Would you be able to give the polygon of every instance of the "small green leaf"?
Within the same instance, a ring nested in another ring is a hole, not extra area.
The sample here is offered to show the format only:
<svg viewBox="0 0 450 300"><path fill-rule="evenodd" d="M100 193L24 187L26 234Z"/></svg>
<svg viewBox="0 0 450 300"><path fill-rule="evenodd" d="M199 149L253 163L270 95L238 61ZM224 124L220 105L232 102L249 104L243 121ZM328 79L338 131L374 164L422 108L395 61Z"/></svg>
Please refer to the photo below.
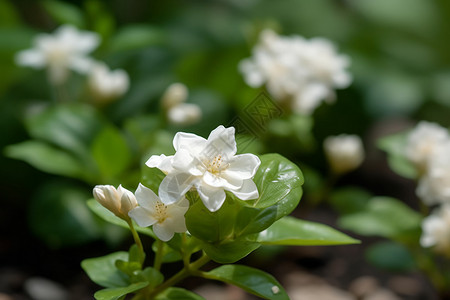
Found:
<svg viewBox="0 0 450 300"><path fill-rule="evenodd" d="M335 190L331 195L329 201L333 208L338 211L341 215L353 213L358 212L364 210L368 202L372 196L370 193L363 189L358 187L346 187Z"/></svg>
<svg viewBox="0 0 450 300"><path fill-rule="evenodd" d="M123 287L109 288L98 291L94 294L95 299L98 300L115 300L124 299L120 297L127 295L127 294L135 292L147 286L149 282L137 282L139 283L134 283L128 286Z"/></svg>
<svg viewBox="0 0 450 300"><path fill-rule="evenodd" d="M389 271L404 272L412 271L416 268L416 264L414 259L412 255L408 249L401 244L389 241L384 241L370 246L366 251L366 256L369 262L378 267Z"/></svg>
<svg viewBox="0 0 450 300"><path fill-rule="evenodd" d="M206 277L210 279L222 281L231 284L235 285L257 296L267 299L275 300L284 299L289 299L288 295L278 281L271 275L260 270L242 265L224 265L206 273Z"/></svg>
<svg viewBox="0 0 450 300"><path fill-rule="evenodd" d="M155 300L205 300L203 297L185 289L176 287L171 287L156 296Z"/></svg>
<svg viewBox="0 0 450 300"><path fill-rule="evenodd" d="M326 225L309 221L300 220L293 217L287 216L277 221L268 228L257 235L256 241L262 244L275 245L297 246L324 245L330 245L353 244L360 242Z"/></svg>
<svg viewBox="0 0 450 300"><path fill-rule="evenodd" d="M129 227L127 223L123 220L114 215L114 214L104 207L94 199L91 199L87 201L87 203L88 207L96 214L104 220L110 223L129 229ZM151 237L156 238L156 237L153 232L150 228L146 228L140 227L135 225L135 229L139 232L147 235Z"/></svg>
<svg viewBox="0 0 450 300"><path fill-rule="evenodd" d="M39 170L53 174L66 176L76 178L85 178L84 169L82 165L73 155L62 150L52 146L47 143L33 140L29 140L21 143L9 146L5 148L5 153L8 157L23 160Z"/></svg>
<svg viewBox="0 0 450 300"><path fill-rule="evenodd" d="M164 280L164 276L157 270L151 267L148 267L144 269L144 270L136 272L134 276L133 275L132 280L137 281L144 281L148 282L150 287L153 288L157 286L163 282Z"/></svg>
<svg viewBox="0 0 450 300"><path fill-rule="evenodd" d="M100 173L106 178L113 178L126 169L131 159L131 154L127 143L119 130L111 126L108 126L103 129L94 140L92 146L92 154L100 170Z"/></svg>
<svg viewBox="0 0 450 300"><path fill-rule="evenodd" d="M127 275L119 270L116 266L116 262L120 260L125 261L128 259L128 252L120 251L104 256L96 258L91 258L83 260L81 264L82 267L92 281L101 286L109 288L121 287L125 287L129 285L129 279Z"/></svg>
<svg viewBox="0 0 450 300"><path fill-rule="evenodd" d="M164 242L162 250L163 248L162 254L163 258L162 262L167 263L167 262L171 262L180 261L182 258L180 252L175 250L166 243L165 244ZM157 250L157 246L158 242L154 242L152 246L152 249L156 254Z"/></svg>
<svg viewBox="0 0 450 300"><path fill-rule="evenodd" d="M85 23L84 16L82 10L75 6L69 3L60 1L47 0L42 3L45 10L49 13L52 18L61 24L72 24L78 27L83 27Z"/></svg>
<svg viewBox="0 0 450 300"><path fill-rule="evenodd" d="M359 212L343 216L338 220L341 227L355 232L362 235L387 237L390 238L398 238L407 236L418 231L420 228L422 218L421 215L397 199L386 197L374 197L369 202L364 211Z"/></svg>
<svg viewBox="0 0 450 300"><path fill-rule="evenodd" d="M159 187L162 181L166 175L160 170L157 168L152 168L145 166L144 166L142 170L142 176L141 183L145 186L149 188L156 194L158 194Z"/></svg>
<svg viewBox="0 0 450 300"><path fill-rule="evenodd" d="M377 142L378 147L383 150L387 152L388 156L387 160L390 167L393 171L402 176L407 178L414 179L418 178L418 171L416 167L406 158L405 153L405 147L407 140L408 132L403 132L391 135L379 139Z"/></svg>
<svg viewBox="0 0 450 300"><path fill-rule="evenodd" d="M242 239L235 239L237 240L225 241L221 243L201 243L203 251L212 259L217 262L222 264L227 263L233 263L245 257L253 251L260 247L261 244L254 241L249 241Z"/></svg>

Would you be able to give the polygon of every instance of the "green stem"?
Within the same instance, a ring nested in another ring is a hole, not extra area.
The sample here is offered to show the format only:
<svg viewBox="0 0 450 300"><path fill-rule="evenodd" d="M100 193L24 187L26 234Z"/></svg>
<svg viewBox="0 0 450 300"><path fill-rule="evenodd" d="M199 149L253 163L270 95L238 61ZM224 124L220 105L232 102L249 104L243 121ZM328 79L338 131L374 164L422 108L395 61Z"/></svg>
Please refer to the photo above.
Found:
<svg viewBox="0 0 450 300"><path fill-rule="evenodd" d="M141 254L144 254L144 249L142 243L138 234L134 227L133 222L130 220L127 221L127 222L129 226L131 232L135 242L141 252ZM144 257L143 255L142 257Z"/></svg>
<svg viewBox="0 0 450 300"><path fill-rule="evenodd" d="M186 242L187 244L186 237L186 233L183 233L182 236L182 241L181 254L183 261L184 267L188 267L190 262L191 253L190 252L186 252L185 249L187 249Z"/></svg>
<svg viewBox="0 0 450 300"><path fill-rule="evenodd" d="M162 264L163 256L163 251L164 243L160 239L156 239L157 245L157 250L155 255L154 264L154 270L155 268L158 272L160 269Z"/></svg>
<svg viewBox="0 0 450 300"><path fill-rule="evenodd" d="M153 299L155 296L189 276L197 274L198 269L205 265L211 259L205 254L197 260L185 267L183 269L154 289L152 290L147 299Z"/></svg>

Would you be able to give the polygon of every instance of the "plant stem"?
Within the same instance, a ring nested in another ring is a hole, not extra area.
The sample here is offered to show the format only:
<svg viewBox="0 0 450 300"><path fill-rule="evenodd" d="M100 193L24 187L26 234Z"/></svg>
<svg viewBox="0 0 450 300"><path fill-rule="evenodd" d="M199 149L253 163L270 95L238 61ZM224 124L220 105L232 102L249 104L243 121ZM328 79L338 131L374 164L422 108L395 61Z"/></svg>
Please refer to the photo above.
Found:
<svg viewBox="0 0 450 300"><path fill-rule="evenodd" d="M197 274L198 269L211 260L206 254L202 254L204 255L189 265L184 267L183 269L154 289L152 290L147 299L153 299L157 295L165 290L170 287L189 276Z"/></svg>
<svg viewBox="0 0 450 300"><path fill-rule="evenodd" d="M130 220L127 221L127 222L129 226L131 232L135 242L141 252L141 254L145 255L142 243L138 234L134 227L133 222ZM141 256L143 257L145 256Z"/></svg>
<svg viewBox="0 0 450 300"><path fill-rule="evenodd" d="M155 255L154 264L154 269L158 270L159 272L162 264L163 256L163 250L164 244L160 239L156 239L157 245L157 250Z"/></svg>

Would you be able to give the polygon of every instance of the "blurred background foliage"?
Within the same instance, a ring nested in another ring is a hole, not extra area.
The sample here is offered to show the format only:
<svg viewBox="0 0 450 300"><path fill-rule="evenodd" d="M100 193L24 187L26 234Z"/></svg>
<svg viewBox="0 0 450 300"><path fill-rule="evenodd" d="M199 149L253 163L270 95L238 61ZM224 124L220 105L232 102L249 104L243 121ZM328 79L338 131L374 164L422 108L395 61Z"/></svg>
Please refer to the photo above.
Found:
<svg viewBox="0 0 450 300"><path fill-rule="evenodd" d="M172 138L176 131L188 131L205 136L219 124L230 125L261 92L246 85L237 67L240 60L249 56L261 30L269 27L284 35L296 34L309 38L318 36L328 38L336 44L339 52L351 56L351 72L355 80L349 88L337 91L337 102L332 105L324 104L310 117L284 116L270 123L263 135L254 140L245 152L278 152L299 163L306 176L306 200L323 187L322 173L326 173L325 160L320 146L326 136L344 133L358 134L365 139L369 158L373 154L374 136L408 126L415 121L425 119L450 127L450 44L447 39L450 28L450 3L445 0L279 0L141 1L137 0L33 1L0 1L0 147L5 155L0 156L0 184L4 208L14 209L14 214L0 208L2 227L18 222L16 215L28 211L28 228L52 247L69 246L103 238L113 245L119 243L124 234L122 230L105 224L91 214L85 204L95 184L121 184L133 190L141 177L140 167L151 154L172 154ZM104 61L112 68L124 68L130 76L130 89L122 98L106 107L98 108L87 100L83 77L73 74L67 90L70 97L65 105L56 105L54 93L46 82L45 72L19 67L14 62L15 52L31 47L32 39L37 33L52 31L62 24L72 24L81 29L97 32L102 38L101 46L92 54L95 58ZM184 127L165 124L160 104L161 95L172 82L183 82L189 89L189 102L199 104L204 116L200 123ZM330 200L341 213L357 210L362 198L365 204L371 196L359 190L349 195L363 194L350 204L342 204L337 196ZM389 244L378 246L401 256L403 250ZM377 178L366 174L367 186L377 188ZM369 162L365 172L376 172L377 165ZM356 220L348 218L341 222L348 227ZM374 249L369 255L376 261L380 257ZM380 186L374 193L379 195L387 190ZM404 264L410 266L409 259Z"/></svg>

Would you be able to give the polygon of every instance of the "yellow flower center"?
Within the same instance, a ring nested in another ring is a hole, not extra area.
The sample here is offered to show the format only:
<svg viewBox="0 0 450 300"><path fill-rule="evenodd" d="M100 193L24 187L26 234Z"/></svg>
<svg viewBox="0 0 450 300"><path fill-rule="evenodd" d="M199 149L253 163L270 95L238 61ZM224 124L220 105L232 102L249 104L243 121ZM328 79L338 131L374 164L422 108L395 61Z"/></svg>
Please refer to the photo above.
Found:
<svg viewBox="0 0 450 300"><path fill-rule="evenodd" d="M221 172L222 171L227 168L229 164L224 162L221 155L220 154L213 157L215 158L209 161L209 162L205 164L207 168L207 171L215 175L219 175Z"/></svg>
<svg viewBox="0 0 450 300"><path fill-rule="evenodd" d="M162 203L158 202L155 207L156 214L156 218L159 224L163 223L167 218L167 206Z"/></svg>

